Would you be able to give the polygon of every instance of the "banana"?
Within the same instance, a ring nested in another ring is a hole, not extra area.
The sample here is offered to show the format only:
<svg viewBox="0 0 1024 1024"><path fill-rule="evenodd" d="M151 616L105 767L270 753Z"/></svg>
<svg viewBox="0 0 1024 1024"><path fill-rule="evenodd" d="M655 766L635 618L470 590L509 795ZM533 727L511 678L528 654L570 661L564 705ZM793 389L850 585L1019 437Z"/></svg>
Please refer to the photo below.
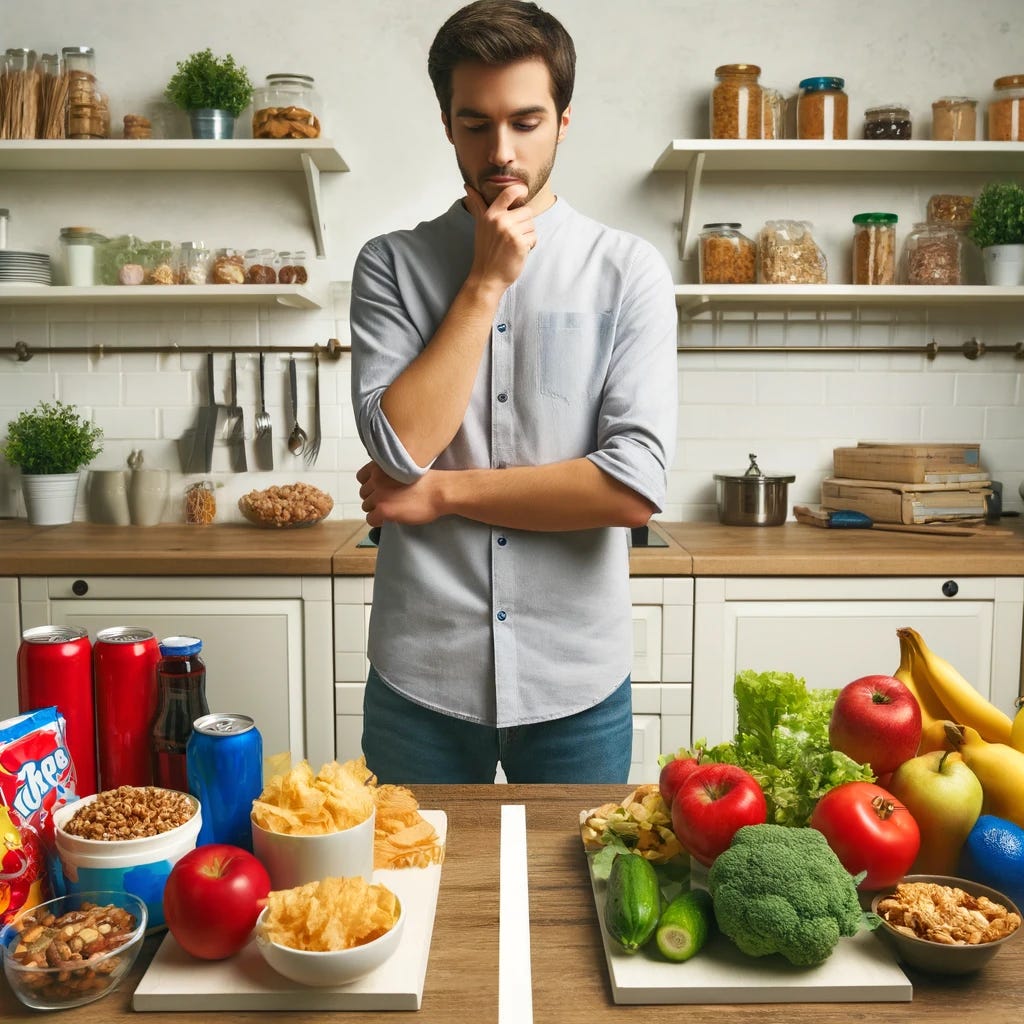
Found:
<svg viewBox="0 0 1024 1024"><path fill-rule="evenodd" d="M938 720L932 722L927 726L923 728L921 741L918 751L918 756L929 752L950 750L945 730L946 720Z"/></svg>
<svg viewBox="0 0 1024 1024"><path fill-rule="evenodd" d="M900 645L900 665L892 675L907 687L916 699L921 709L923 733L927 733L932 726L955 717L943 704L928 685L928 679L919 667L919 661L915 649L919 635L908 627L897 629ZM944 741L939 748L932 747L928 749L941 749L945 747Z"/></svg>
<svg viewBox="0 0 1024 1024"><path fill-rule="evenodd" d="M981 782L984 796L982 813L990 814L1011 821L1024 829L1024 753L1005 744L986 742L976 730L966 725L948 722L946 726L947 739L954 749L959 750L965 762Z"/></svg>
<svg viewBox="0 0 1024 1024"><path fill-rule="evenodd" d="M1010 741L1011 723L1010 717L990 703L946 660L928 648L921 636L910 627L904 627L899 633L907 633L913 646L912 669L916 683L921 689L930 690L949 712L947 717L976 729L986 741L1008 745Z"/></svg>
<svg viewBox="0 0 1024 1024"><path fill-rule="evenodd" d="M1024 752L1024 697L1019 697L1015 703L1018 709L1013 720L1009 744L1017 750Z"/></svg>

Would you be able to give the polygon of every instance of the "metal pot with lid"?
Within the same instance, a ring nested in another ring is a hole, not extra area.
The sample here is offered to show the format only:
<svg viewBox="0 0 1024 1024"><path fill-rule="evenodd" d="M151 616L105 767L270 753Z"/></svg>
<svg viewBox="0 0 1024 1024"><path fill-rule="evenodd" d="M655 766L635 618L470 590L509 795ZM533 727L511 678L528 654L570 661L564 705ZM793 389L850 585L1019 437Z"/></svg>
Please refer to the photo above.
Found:
<svg viewBox="0 0 1024 1024"><path fill-rule="evenodd" d="M755 454L749 453L750 465L743 474L715 474L719 519L722 524L740 526L773 526L782 524L787 517L788 505L788 484L796 479L794 475L765 475L757 464Z"/></svg>

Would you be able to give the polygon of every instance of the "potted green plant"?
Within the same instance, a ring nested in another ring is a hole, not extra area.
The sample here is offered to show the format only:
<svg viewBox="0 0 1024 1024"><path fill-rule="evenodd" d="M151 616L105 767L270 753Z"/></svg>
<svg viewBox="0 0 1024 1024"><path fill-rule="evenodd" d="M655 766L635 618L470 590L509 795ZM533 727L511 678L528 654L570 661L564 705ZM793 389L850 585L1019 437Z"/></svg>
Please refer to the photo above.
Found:
<svg viewBox="0 0 1024 1024"><path fill-rule="evenodd" d="M6 440L0 447L0 454L11 464L21 469L23 493L29 521L38 525L56 525L73 521L81 468L94 459L102 450L102 430L79 415L73 406L55 400L53 404L41 401L33 410L24 411L8 423Z"/></svg>
<svg viewBox="0 0 1024 1024"><path fill-rule="evenodd" d="M991 285L1024 285L1024 186L1013 182L994 182L985 186L975 200L969 235L982 251L986 280Z"/></svg>
<svg viewBox="0 0 1024 1024"><path fill-rule="evenodd" d="M176 69L165 89L165 97L190 115L193 138L233 138L235 120L251 101L253 86L245 68L237 64L231 54L219 59L208 48L190 55L186 60L177 62Z"/></svg>

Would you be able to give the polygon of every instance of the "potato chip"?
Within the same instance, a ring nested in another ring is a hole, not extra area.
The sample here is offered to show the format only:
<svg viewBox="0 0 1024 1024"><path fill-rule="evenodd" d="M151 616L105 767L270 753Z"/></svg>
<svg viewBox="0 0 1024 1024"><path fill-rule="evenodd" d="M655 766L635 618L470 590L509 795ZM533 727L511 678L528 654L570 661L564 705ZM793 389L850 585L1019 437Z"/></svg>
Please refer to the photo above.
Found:
<svg viewBox="0 0 1024 1024"><path fill-rule="evenodd" d="M388 932L399 919L398 897L384 885L370 884L358 877L331 877L291 889L270 891L267 898L267 909L262 925L263 935L271 941L295 949L309 951L334 951L366 944Z"/></svg>
<svg viewBox="0 0 1024 1024"><path fill-rule="evenodd" d="M268 831L294 835L321 835L350 828L365 820L374 809L374 798L370 789L362 780L358 772L334 762L323 765L315 777L308 762L304 760L282 774L272 777L253 805L252 816L256 824Z"/></svg>

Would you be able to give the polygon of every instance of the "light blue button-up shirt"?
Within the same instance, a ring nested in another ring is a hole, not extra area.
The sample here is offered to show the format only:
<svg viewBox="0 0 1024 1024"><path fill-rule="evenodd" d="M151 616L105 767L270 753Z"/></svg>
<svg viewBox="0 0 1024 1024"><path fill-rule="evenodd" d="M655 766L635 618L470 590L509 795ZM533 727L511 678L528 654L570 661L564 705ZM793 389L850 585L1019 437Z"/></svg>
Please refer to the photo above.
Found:
<svg viewBox="0 0 1024 1024"><path fill-rule="evenodd" d="M631 670L632 646L627 531L619 527L560 532L536 532L494 527L457 516L445 516L423 527L384 523L376 564L368 654L385 683L415 703L468 720L501 727L555 719L586 709L605 699ZM677 416L676 314L671 277L662 258L649 243L586 218L560 199L535 219L537 242L520 276L502 297L461 429L432 467L449 470L547 464L584 456L661 509L674 448ZM431 339L471 268L475 223L460 201L435 220L373 239L364 246L355 265L352 294L352 396L360 438L374 462L398 481L412 482L425 472L409 455L381 409L382 393Z"/></svg>

